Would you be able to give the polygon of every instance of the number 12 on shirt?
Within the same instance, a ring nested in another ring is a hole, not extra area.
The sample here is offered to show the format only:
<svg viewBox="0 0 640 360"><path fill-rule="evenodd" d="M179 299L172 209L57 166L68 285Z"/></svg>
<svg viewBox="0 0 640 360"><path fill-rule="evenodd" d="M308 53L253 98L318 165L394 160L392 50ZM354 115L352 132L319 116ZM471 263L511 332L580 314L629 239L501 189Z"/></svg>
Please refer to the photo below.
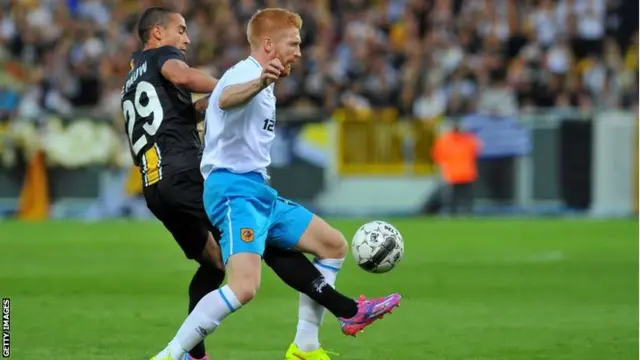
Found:
<svg viewBox="0 0 640 360"><path fill-rule="evenodd" d="M275 124L275 120L271 119L265 119L263 123L263 130L270 131L268 132L273 132L274 130Z"/></svg>

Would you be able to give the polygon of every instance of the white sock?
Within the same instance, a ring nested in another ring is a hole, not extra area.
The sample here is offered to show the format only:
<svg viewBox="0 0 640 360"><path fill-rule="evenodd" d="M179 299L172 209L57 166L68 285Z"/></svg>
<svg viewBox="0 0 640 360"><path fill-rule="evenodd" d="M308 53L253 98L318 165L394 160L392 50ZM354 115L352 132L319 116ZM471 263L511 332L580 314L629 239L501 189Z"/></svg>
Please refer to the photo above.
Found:
<svg viewBox="0 0 640 360"><path fill-rule="evenodd" d="M231 313L237 310L242 306L227 284L221 288L209 293L200 300L196 306L183 323L176 335L166 348L155 357L161 358L170 355L175 360L181 360L185 353L189 351L217 328L223 319Z"/></svg>
<svg viewBox="0 0 640 360"><path fill-rule="evenodd" d="M319 328L322 322L324 314L326 309L306 295L301 293L299 303L299 318L296 335L294 341L300 350L307 352L314 351L320 347L319 336ZM345 259L321 259L315 258L313 261L314 266L319 270L324 277L327 284L334 287L338 273Z"/></svg>

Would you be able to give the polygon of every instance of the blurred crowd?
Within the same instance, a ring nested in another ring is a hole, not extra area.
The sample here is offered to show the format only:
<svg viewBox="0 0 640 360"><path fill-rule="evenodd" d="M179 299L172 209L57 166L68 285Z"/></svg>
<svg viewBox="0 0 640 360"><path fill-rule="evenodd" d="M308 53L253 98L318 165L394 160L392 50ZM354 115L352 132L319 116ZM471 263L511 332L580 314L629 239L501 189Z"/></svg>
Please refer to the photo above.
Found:
<svg viewBox="0 0 640 360"><path fill-rule="evenodd" d="M192 44L188 58L189 64L205 69L217 76L234 63L248 55L244 24L256 10L265 6L282 6L298 12L303 16L303 58L292 74L276 88L280 107L321 107L328 110L343 106L362 108L395 106L405 115L425 119L444 114L458 115L473 111L507 114L543 107L561 107L591 110L600 107L633 108L638 107L638 2L618 0L283 0L175 0L167 2L148 0L0 0L0 119L11 116L36 117L44 111L68 115L80 108L90 108L104 115L121 116L119 94L124 76L129 69L129 54L140 46L133 30L141 10L152 5L172 4L185 15Z"/></svg>

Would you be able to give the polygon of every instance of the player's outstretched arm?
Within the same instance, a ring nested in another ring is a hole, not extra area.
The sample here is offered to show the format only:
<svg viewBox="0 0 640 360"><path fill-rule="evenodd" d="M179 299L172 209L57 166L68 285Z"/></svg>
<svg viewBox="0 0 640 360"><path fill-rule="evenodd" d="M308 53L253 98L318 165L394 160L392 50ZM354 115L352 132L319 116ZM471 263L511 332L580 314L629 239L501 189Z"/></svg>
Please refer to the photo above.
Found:
<svg viewBox="0 0 640 360"><path fill-rule="evenodd" d="M248 102L256 95L265 88L278 79L284 68L278 59L273 59L264 68L260 77L245 83L230 85L223 90L219 98L219 108L225 110L246 104Z"/></svg>
<svg viewBox="0 0 640 360"><path fill-rule="evenodd" d="M256 79L246 83L231 85L225 88L219 98L219 109L226 110L246 104L248 102L256 95L266 87L261 78Z"/></svg>
<svg viewBox="0 0 640 360"><path fill-rule="evenodd" d="M161 70L162 75L173 84L181 87L192 92L201 93L211 93L218 82L218 80L197 69L189 67L185 62L177 59L170 59L163 63Z"/></svg>
<svg viewBox="0 0 640 360"><path fill-rule="evenodd" d="M199 99L193 103L198 119L198 121L202 121L204 118L208 106L209 100L211 95L208 95L204 97Z"/></svg>

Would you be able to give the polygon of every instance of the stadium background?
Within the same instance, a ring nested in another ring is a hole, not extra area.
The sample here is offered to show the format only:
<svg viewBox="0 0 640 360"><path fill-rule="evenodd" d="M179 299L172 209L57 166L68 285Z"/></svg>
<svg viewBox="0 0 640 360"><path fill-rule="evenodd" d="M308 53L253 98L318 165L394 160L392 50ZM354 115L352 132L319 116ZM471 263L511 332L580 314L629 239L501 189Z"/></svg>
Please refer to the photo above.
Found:
<svg viewBox="0 0 640 360"><path fill-rule="evenodd" d="M339 335L334 318L325 320L322 344L352 360L424 359L559 360L638 359L637 127L638 103L638 1L572 0L297 0L265 2L299 11L303 17L303 63L278 86L278 140L273 150L272 183L282 193L324 215L348 236L364 221L379 217L391 221L405 236L407 254L399 267L387 275L365 275L348 260L337 285L349 294L403 292L406 305L354 342ZM184 260L167 232L155 221L129 221L150 218L138 194L137 171L131 167L119 100L121 82L129 67L129 53L139 45L131 31L142 8L163 2L149 0L0 0L0 219L0 295L12 298L12 359L144 359L161 346L184 317L187 285L195 266ZM260 298L228 322L209 344L218 358L251 359L281 358L295 327L297 297L266 271ZM505 216L453 219L427 217L442 185L429 151L438 134L457 121L478 133L484 145L477 188L477 215L526 215L508 220ZM190 63L218 75L246 54L243 24L263 2L252 0L174 1L188 20L191 41ZM496 162L506 164L495 174ZM601 216L626 219L592 219Z"/></svg>
<svg viewBox="0 0 640 360"><path fill-rule="evenodd" d="M577 0L571 1L418 1L414 0L282 1L171 1L187 16L192 43L189 62L218 76L247 53L243 24L261 5L283 5L300 12L304 19L302 64L278 86L279 136L274 148L273 182L280 192L326 215L414 215L428 209L441 184L429 152L434 139L451 120L471 123L484 144L478 184L479 212L535 212L556 213L567 209L602 214L631 214L634 207L637 145L635 139L638 103L638 58L637 5L632 1ZM1 153L0 196L5 216L21 211L24 217L93 217L148 216L135 198L135 174L131 172L119 101L121 82L128 69L128 55L140 45L132 31L140 9L159 1L50 1L4 1L0 29L2 68L0 78ZM490 172L492 163L507 158L510 164L502 170L498 180ZM384 186L387 196L370 196Z"/></svg>

